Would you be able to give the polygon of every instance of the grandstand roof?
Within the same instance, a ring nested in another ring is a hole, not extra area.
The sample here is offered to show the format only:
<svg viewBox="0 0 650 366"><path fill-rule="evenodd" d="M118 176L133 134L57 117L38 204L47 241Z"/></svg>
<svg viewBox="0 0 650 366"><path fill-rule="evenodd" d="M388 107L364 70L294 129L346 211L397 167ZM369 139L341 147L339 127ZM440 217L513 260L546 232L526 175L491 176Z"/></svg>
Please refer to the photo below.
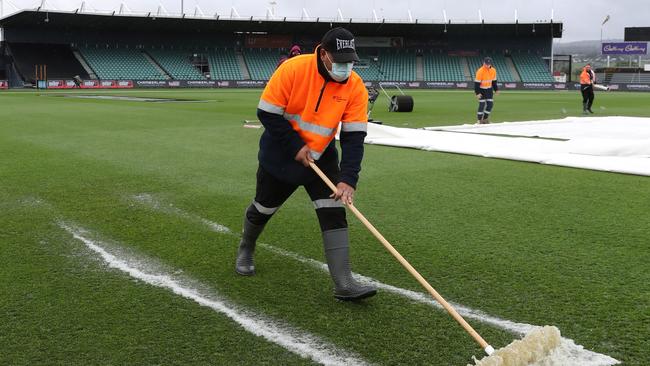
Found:
<svg viewBox="0 0 650 366"><path fill-rule="evenodd" d="M272 20L253 18L254 17L237 19L210 17L187 17L157 16L153 13L141 15L99 14L37 10L25 10L0 20L0 26L7 29L14 28L36 28L66 30L78 30L170 32L189 33L197 32L204 33L217 33L256 32L278 34L322 34L334 26L344 26L357 35L366 36L407 36L440 35L446 32L448 36L469 34L474 35L485 33L491 36L508 35L529 35L562 37L562 23L542 22L534 23L426 23L416 20L412 22L367 21L358 22L351 19L347 21L336 21L315 19L305 20L290 20L286 19Z"/></svg>

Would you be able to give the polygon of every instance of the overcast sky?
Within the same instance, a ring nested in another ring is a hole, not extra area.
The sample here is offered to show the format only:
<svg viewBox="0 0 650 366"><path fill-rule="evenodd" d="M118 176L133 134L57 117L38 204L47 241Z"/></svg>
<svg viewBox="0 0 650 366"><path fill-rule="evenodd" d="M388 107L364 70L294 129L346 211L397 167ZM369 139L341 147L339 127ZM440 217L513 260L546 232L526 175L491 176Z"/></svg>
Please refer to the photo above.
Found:
<svg viewBox="0 0 650 366"><path fill-rule="evenodd" d="M194 14L197 5L205 15L213 15L230 16L232 6L242 16L266 17L268 9L273 8L277 17L300 18L304 7L311 17L337 18L339 8L344 18L363 19L372 20L374 8L377 17L395 20L409 20L408 9L414 19L443 21L443 8L451 22L479 21L479 9L486 22L514 21L516 9L520 22L533 22L539 20L550 20L553 8L554 20L563 22L565 31L561 42L581 40L600 40L601 23L608 14L612 18L603 26L604 39L623 39L625 26L650 26L650 0L592 0L588 1L566 0L544 0L540 1L512 0L410 0L403 1L371 0L275 0L184 0L185 14ZM117 10L123 1L132 12L156 12L160 4L170 13L180 13L181 0L85 0L86 8L90 10ZM42 0L0 0L5 16L20 9L32 9L38 7ZM74 10L80 7L83 0L45 0L45 8L63 10Z"/></svg>

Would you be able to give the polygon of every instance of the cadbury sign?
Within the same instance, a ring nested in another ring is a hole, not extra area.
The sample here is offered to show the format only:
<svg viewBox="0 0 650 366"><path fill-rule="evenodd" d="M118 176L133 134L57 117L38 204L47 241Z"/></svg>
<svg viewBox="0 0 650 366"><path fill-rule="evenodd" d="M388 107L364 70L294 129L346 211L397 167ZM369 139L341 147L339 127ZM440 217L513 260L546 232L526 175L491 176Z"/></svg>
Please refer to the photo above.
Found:
<svg viewBox="0 0 650 366"><path fill-rule="evenodd" d="M602 43L602 47L601 49L603 55L643 55L647 54L647 49L648 44L644 42L619 42L615 43Z"/></svg>

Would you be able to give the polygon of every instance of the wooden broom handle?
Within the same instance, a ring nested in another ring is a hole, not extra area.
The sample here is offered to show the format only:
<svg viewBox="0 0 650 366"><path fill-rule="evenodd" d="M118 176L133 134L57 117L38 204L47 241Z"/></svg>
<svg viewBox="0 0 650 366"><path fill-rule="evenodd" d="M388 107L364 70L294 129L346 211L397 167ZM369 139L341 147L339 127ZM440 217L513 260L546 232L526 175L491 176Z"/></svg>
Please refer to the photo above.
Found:
<svg viewBox="0 0 650 366"><path fill-rule="evenodd" d="M345 204L349 209L400 263L434 298L437 302L441 304L445 309L479 344L485 350L490 354L487 350L492 348L438 292L424 279L410 263L406 260L362 214L353 204ZM333 183L320 169L314 162L309 162L311 167L329 187L336 194L337 188Z"/></svg>

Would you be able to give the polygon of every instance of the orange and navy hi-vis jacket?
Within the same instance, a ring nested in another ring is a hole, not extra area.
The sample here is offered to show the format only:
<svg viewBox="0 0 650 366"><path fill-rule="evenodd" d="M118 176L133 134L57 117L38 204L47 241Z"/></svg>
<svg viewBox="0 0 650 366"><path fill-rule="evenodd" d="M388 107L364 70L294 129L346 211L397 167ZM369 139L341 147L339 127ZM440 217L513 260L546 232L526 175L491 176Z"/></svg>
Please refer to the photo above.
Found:
<svg viewBox="0 0 650 366"><path fill-rule="evenodd" d="M342 155L340 180L356 187L361 160L363 156L363 142L367 129L367 109L368 97L367 90L361 78L353 71L348 79L342 82L336 82L329 75L318 54L320 47L314 53L297 56L287 60L275 71L263 92L258 105L258 116L266 129L261 138L259 159L262 166L275 176L298 182L300 176L305 176L304 167L294 160L295 155L306 144L309 148L314 160L338 158L333 142L340 123Z"/></svg>
<svg viewBox="0 0 650 366"><path fill-rule="evenodd" d="M478 94L483 90L493 89L494 91L498 91L497 80L497 73L495 67L487 67L483 65L476 71L475 84L475 93Z"/></svg>
<svg viewBox="0 0 650 366"><path fill-rule="evenodd" d="M585 68L583 68L582 72L580 75L580 84L585 85L589 85L593 83L594 82L594 78L593 71L589 70L589 71Z"/></svg>

